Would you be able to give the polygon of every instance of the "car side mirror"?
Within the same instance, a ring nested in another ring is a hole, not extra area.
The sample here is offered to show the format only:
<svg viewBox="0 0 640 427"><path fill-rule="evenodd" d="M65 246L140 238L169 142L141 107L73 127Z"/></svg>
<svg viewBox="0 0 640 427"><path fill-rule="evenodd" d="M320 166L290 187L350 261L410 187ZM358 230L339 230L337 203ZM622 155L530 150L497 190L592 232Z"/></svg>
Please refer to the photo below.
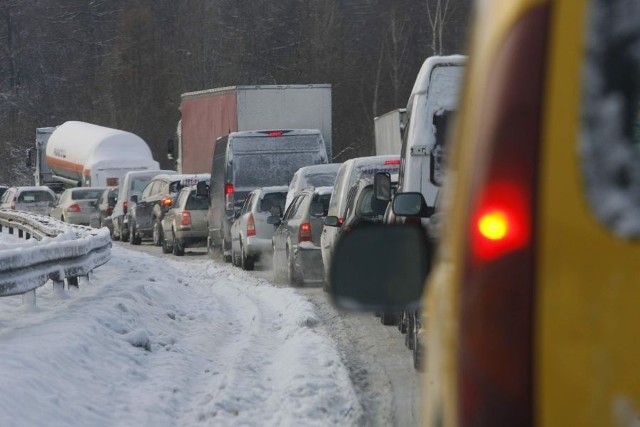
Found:
<svg viewBox="0 0 640 427"><path fill-rule="evenodd" d="M374 182L373 186L375 199L382 201L387 201L387 202L391 200L391 177L389 173L385 172L379 172L374 175Z"/></svg>
<svg viewBox="0 0 640 427"><path fill-rule="evenodd" d="M400 216L430 217L434 212L434 207L428 207L421 192L407 192L405 193L398 193L393 200L392 208L395 215Z"/></svg>
<svg viewBox="0 0 640 427"><path fill-rule="evenodd" d="M340 221L339 221L338 217L334 216L327 216L326 218L325 216L324 224L325 226L336 227L340 227L341 225Z"/></svg>
<svg viewBox="0 0 640 427"><path fill-rule="evenodd" d="M281 224L281 220L279 216L272 215L267 218L267 223L272 225L277 226Z"/></svg>
<svg viewBox="0 0 640 427"><path fill-rule="evenodd" d="M138 196L136 195L132 195L130 198L130 199L132 202L137 204L138 202Z"/></svg>
<svg viewBox="0 0 640 427"><path fill-rule="evenodd" d="M350 233L344 233L338 241L332 258L329 285L334 304L340 308L355 311L379 311L386 312L413 311L419 307L425 281L430 271L433 248L422 227L416 224L373 224L355 225Z"/></svg>

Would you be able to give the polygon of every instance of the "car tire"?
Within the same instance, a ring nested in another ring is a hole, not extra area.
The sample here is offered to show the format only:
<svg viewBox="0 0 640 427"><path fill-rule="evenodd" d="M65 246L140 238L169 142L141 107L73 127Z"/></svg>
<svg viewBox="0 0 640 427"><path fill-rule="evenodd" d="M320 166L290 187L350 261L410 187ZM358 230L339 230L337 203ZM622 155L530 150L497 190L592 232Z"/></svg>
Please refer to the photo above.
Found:
<svg viewBox="0 0 640 427"><path fill-rule="evenodd" d="M153 226L153 242L155 246L162 246L164 240L161 223L159 219L154 219Z"/></svg>
<svg viewBox="0 0 640 427"><path fill-rule="evenodd" d="M386 326L393 326L397 324L398 320L398 315L395 313L382 312L380 318L382 324Z"/></svg>
<svg viewBox="0 0 640 427"><path fill-rule="evenodd" d="M135 222L131 222L130 224L129 241L131 245L140 245L142 238L137 235Z"/></svg>
<svg viewBox="0 0 640 427"><path fill-rule="evenodd" d="M291 286L299 287L303 285L303 281L298 273L295 268L295 260L287 247L287 265L288 281Z"/></svg>
<svg viewBox="0 0 640 427"><path fill-rule="evenodd" d="M421 341L419 338L417 328L413 327L414 330L412 335L413 347L412 351L413 359L413 365L415 370L419 372L423 372L424 363L423 356L424 354Z"/></svg>
<svg viewBox="0 0 640 427"><path fill-rule="evenodd" d="M122 242L126 242L129 241L129 234L124 232L123 229L123 225L124 224L120 223L119 228L119 237Z"/></svg>
<svg viewBox="0 0 640 427"><path fill-rule="evenodd" d="M174 255L177 256L183 256L185 252L184 247L181 246L178 239L175 236L175 232L172 231L173 243L172 250Z"/></svg>
<svg viewBox="0 0 640 427"><path fill-rule="evenodd" d="M115 234L115 227L111 226L113 227L110 227L110 234L111 238L113 241L117 241L120 240L120 236Z"/></svg>
<svg viewBox="0 0 640 427"><path fill-rule="evenodd" d="M254 263L255 265L254 258L250 257L245 254L244 246L241 243L241 256L240 254L241 262L241 267L243 270L250 271L254 269Z"/></svg>
<svg viewBox="0 0 640 427"><path fill-rule="evenodd" d="M225 238L222 242L221 253L222 257L224 261L224 262L229 263L232 261L231 256L232 255L225 255L225 248L228 246Z"/></svg>
<svg viewBox="0 0 640 427"><path fill-rule="evenodd" d="M172 253L173 247L173 243L169 243L168 240L168 239L163 239L162 246L162 250L163 254L168 254Z"/></svg>
<svg viewBox="0 0 640 427"><path fill-rule="evenodd" d="M406 321L407 325L406 326L405 345L409 350L413 350L413 322L410 315L408 315Z"/></svg>
<svg viewBox="0 0 640 427"><path fill-rule="evenodd" d="M402 312L399 316L398 327L399 332L403 334L407 333L407 317L406 312Z"/></svg>

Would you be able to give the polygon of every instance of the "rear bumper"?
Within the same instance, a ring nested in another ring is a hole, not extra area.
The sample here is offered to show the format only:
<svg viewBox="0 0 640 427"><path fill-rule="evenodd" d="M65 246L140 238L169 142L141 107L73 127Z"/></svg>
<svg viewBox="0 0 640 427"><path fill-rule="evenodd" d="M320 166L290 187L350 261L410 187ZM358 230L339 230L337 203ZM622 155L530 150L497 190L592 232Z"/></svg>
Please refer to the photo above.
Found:
<svg viewBox="0 0 640 427"><path fill-rule="evenodd" d="M295 262L297 270L300 272L305 282L322 282L324 273L323 270L323 262L320 247L308 245L310 246L298 246L295 253Z"/></svg>
<svg viewBox="0 0 640 427"><path fill-rule="evenodd" d="M245 250L247 255L252 256L258 256L265 253L272 253L272 240L253 236L251 237L247 237Z"/></svg>
<svg viewBox="0 0 640 427"><path fill-rule="evenodd" d="M176 238L182 246L187 247L194 247L205 246L207 241L207 230L176 230Z"/></svg>
<svg viewBox="0 0 640 427"><path fill-rule="evenodd" d="M65 222L72 224L79 225L84 225L89 226L91 222L91 214L77 213L69 212L65 212Z"/></svg>

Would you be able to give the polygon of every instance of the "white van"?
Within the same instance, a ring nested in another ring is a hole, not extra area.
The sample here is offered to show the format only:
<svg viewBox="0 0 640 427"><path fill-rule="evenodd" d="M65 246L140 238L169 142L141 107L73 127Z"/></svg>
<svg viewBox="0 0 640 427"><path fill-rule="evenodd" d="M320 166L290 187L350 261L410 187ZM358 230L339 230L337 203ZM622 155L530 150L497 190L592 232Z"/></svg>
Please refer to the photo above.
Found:
<svg viewBox="0 0 640 427"><path fill-rule="evenodd" d="M129 204L131 201L131 196L136 195L139 197L149 182L156 176L160 174L176 174L177 172L169 170L143 170L139 171L131 171L126 173L124 177L120 182L116 205L114 207L112 215L113 232L112 239L126 241L129 239Z"/></svg>
<svg viewBox="0 0 640 427"><path fill-rule="evenodd" d="M355 158L345 161L340 167L335 182L329 205L328 216L332 216L337 217L340 225L344 219L344 215L346 208L348 191L360 178L367 177L372 177L379 172L386 172L392 175L398 174L400 165L400 156L396 155L387 155L385 156L376 156ZM327 279L329 271L331 257L335 246L337 236L339 231L339 227L325 225L321 237L321 247L325 278L325 291L327 288Z"/></svg>
<svg viewBox="0 0 640 427"><path fill-rule="evenodd" d="M444 165L443 159L447 130L458 107L460 90L467 57L460 55L436 56L428 58L423 64L408 100L407 111L408 122L401 148L401 162L398 192L418 192L422 193L428 206L434 208L439 189L443 182Z"/></svg>

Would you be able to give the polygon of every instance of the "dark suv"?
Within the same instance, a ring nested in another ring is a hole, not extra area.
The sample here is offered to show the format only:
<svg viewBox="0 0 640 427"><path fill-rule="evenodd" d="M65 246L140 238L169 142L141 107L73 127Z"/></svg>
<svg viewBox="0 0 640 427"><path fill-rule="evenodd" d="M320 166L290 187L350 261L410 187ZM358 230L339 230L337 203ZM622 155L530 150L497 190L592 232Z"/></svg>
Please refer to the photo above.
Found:
<svg viewBox="0 0 640 427"><path fill-rule="evenodd" d="M209 183L210 174L169 175L161 174L153 178L145 188L140 196L132 196L129 208L131 213L130 234L130 244L139 245L142 239L152 237L155 246L161 246L164 240L162 228L162 220L167 211L174 205L176 196L183 187L195 185L202 181Z"/></svg>

